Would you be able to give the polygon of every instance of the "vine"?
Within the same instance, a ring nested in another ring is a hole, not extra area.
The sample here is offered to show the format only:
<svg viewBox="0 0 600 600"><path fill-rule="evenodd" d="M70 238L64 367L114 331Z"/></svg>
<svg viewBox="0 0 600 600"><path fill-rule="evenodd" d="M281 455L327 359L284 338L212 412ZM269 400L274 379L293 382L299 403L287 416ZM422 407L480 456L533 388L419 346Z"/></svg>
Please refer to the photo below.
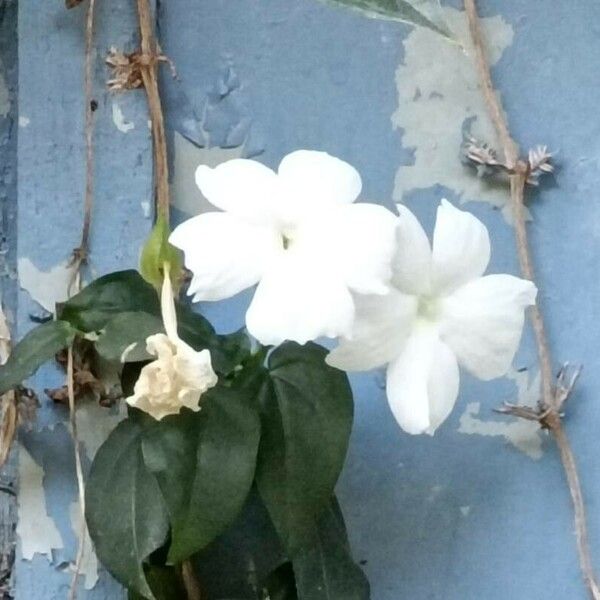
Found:
<svg viewBox="0 0 600 600"><path fill-rule="evenodd" d="M552 372L552 359L541 308L538 303L529 309L535 337L541 372L541 397L536 410L526 406L506 405L499 411L521 418L538 421L541 427L550 431L558 447L574 509L574 519L579 559L584 581L593 600L600 600L600 592L593 569L588 540L585 506L575 459L567 434L562 423L564 404L570 395L579 375L579 369L569 377L567 365L562 367L556 384ZM521 271L526 280L536 281L527 230L525 211L525 187L532 168L531 161L520 159L518 146L511 135L502 105L494 88L486 55L485 44L481 28L475 0L463 0L474 46L477 69L487 108L501 143L507 167L510 171L510 195L515 225L515 237Z"/></svg>

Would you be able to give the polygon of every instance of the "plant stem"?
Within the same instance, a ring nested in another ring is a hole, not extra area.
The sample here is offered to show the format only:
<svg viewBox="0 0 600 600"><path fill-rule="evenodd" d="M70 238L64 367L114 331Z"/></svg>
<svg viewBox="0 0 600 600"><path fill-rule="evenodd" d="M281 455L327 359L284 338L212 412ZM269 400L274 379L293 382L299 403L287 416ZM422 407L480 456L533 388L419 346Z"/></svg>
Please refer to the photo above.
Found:
<svg viewBox="0 0 600 600"><path fill-rule="evenodd" d="M546 333L543 315L539 303L532 307L530 315L535 337L540 366L542 386L541 392L539 422L552 433L559 450L574 510L574 520L580 566L590 597L596 600L600 600L600 590L595 578L589 546L584 500L576 463L567 435L562 423L560 411L565 398L557 394L554 382L551 353ZM512 137L502 105L494 88L487 58L484 40L475 0L463 0L475 51L476 65L487 110L495 128L503 150L508 167L515 171L510 177L510 193L515 229L516 244L521 271L524 277L535 282L535 274L528 236L524 207L525 189L529 166L528 162L520 160L518 146Z"/></svg>
<svg viewBox="0 0 600 600"><path fill-rule="evenodd" d="M85 488L81 456L79 449L76 414L74 382L73 349L71 345L68 349L67 360L67 385L71 431L74 447L74 451L81 518L81 522L79 535L77 556L68 599L73 600L76 599L77 581L83 558L86 532L85 511Z"/></svg>
<svg viewBox="0 0 600 600"><path fill-rule="evenodd" d="M81 241L79 247L74 251L72 264L73 270L73 277L68 288L69 296L74 286L76 292L80 291L81 285L81 267L87 261L89 254L89 242L93 203L94 158L93 133L94 118L93 93L93 45L95 0L89 0L85 23L84 87L85 109L86 180L85 185L84 210ZM74 386L73 349L71 345L68 350L67 365L67 385L69 405L69 414L73 444L81 518L81 522L78 540L78 547L74 571L69 592L69 600L75 600L77 593L77 583L82 564L87 530L85 518L85 485L77 429L77 421Z"/></svg>
<svg viewBox="0 0 600 600"><path fill-rule="evenodd" d="M154 179L156 208L157 216L164 218L166 223L169 224L169 211L170 205L168 179L168 172L167 151L163 112L158 85L158 66L160 55L158 44L155 37L149 0L137 0L141 44L140 69L144 86L147 96L152 130L154 157Z"/></svg>
<svg viewBox="0 0 600 600"><path fill-rule="evenodd" d="M185 560L181 566L181 575L188 600L202 600L202 596L199 582L194 571L193 565L190 560Z"/></svg>

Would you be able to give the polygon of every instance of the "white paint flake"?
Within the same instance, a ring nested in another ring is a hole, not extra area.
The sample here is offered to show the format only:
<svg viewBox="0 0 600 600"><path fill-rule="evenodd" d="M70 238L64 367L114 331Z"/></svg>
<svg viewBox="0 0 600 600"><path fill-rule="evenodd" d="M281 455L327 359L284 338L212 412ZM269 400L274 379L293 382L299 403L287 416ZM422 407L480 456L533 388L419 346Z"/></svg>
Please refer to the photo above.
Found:
<svg viewBox="0 0 600 600"><path fill-rule="evenodd" d="M228 160L243 157L244 146L232 148L208 147L200 147L192 143L176 131L174 137L174 166L171 187L171 195L175 207L187 215L192 216L205 212L214 211L215 207L208 202L201 193L195 182L195 172L197 167L202 164L214 167Z"/></svg>
<svg viewBox="0 0 600 600"><path fill-rule="evenodd" d="M25 128L29 126L31 122L31 120L27 117L22 115L18 117L18 124L20 128Z"/></svg>
<svg viewBox="0 0 600 600"><path fill-rule="evenodd" d="M94 588L99 578L98 574L99 564L97 557L93 548L89 534L86 526L83 548L82 559L80 567L79 575L84 577L84 586L86 590L90 590ZM71 502L69 509L70 520L72 529L79 543L79 538L82 533L81 525L82 517L79 502ZM75 560L70 566L70 570L74 572L75 564Z"/></svg>
<svg viewBox="0 0 600 600"><path fill-rule="evenodd" d="M149 200L144 200L140 202L140 205L145 219L151 218L152 206Z"/></svg>
<svg viewBox="0 0 600 600"><path fill-rule="evenodd" d="M543 440L541 430L537 422L514 418L501 420L484 420L479 417L481 406L479 402L468 403L460 419L459 432L467 435L494 436L502 437L513 446L534 460L538 460L543 456L542 444ZM515 403L528 406L534 406L539 397L540 389L540 378L539 374L530 382L528 372L511 370L506 376L515 383L517 390L517 399Z"/></svg>
<svg viewBox="0 0 600 600"><path fill-rule="evenodd" d="M471 511L471 507L469 506L461 506L460 509L460 511L463 517L468 517Z"/></svg>
<svg viewBox="0 0 600 600"><path fill-rule="evenodd" d="M404 60L395 73L398 96L398 106L392 117L393 127L402 131L402 144L414 150L414 164L400 166L395 178L394 199L401 202L406 193L416 189L424 189L439 184L452 190L463 201L483 201L503 209L508 196L503 186L495 188L476 176L473 170L460 162L460 153L463 140L463 130L467 130L477 138L497 147L495 131L488 117L479 87L465 13L448 7L443 10L444 21L462 45L450 43L425 28L414 28L404 42ZM489 42L489 56L492 66L500 59L504 50L512 43L513 29L501 16L482 19L485 37Z"/></svg>
<svg viewBox="0 0 600 600"><path fill-rule="evenodd" d="M117 101L113 100L112 105L112 118L113 122L118 130L123 133L127 133L131 130L135 128L135 126L133 122L126 120L121 107L120 106Z"/></svg>
<svg viewBox="0 0 600 600"><path fill-rule="evenodd" d="M47 311L54 313L56 303L66 301L68 297L68 289L73 277L73 269L67 261L60 263L47 272L38 269L29 258L23 257L18 260L18 275L20 286L22 289L29 293L32 299L42 306Z"/></svg>
<svg viewBox="0 0 600 600"><path fill-rule="evenodd" d="M52 550L63 548L64 544L59 531L54 521L47 513L43 484L44 470L33 459L25 447L19 446L19 487L17 533L21 542L21 552L23 559L32 560L35 554L43 554L52 560Z"/></svg>

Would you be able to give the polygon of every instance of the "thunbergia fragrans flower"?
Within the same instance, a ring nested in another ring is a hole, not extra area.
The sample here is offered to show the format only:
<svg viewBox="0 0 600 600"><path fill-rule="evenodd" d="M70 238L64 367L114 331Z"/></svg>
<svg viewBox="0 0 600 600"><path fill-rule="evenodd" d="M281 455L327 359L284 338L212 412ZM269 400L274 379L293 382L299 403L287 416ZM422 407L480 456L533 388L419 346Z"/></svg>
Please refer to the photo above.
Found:
<svg viewBox="0 0 600 600"><path fill-rule="evenodd" d="M248 331L263 344L277 344L287 339L301 343L323 336L350 336L355 310L351 291L376 295L388 293L392 273L391 262L395 249L396 216L384 207L366 203L354 203L362 189L361 177L351 165L324 152L300 150L286 155L276 173L258 162L245 159L233 159L214 168L199 166L196 173L197 184L206 198L224 212L209 212L190 219L176 228L170 238L171 243L185 252L186 265L193 273L189 291L195 301L223 299L259 283L246 315Z"/></svg>
<svg viewBox="0 0 600 600"><path fill-rule="evenodd" d="M149 336L146 341L147 352L157 358L143 368L134 388L134 394L125 401L131 405L149 414L158 420L172 414L178 414L183 406L197 412L200 408L199 402L202 394L217 383L217 377L212 367L209 350L196 351L178 337L175 307L171 282L166 268L161 295L161 305L163 321L166 333L161 333Z"/></svg>
<svg viewBox="0 0 600 600"><path fill-rule="evenodd" d="M365 295L356 297L357 316L351 339L344 339L327 357L327 363L345 370L367 370L387 364L387 395L393 414L402 428L412 434L433 433L450 413L457 398L459 386L458 364L480 379L487 380L501 376L507 372L517 350L523 328L525 307L534 304L537 291L533 283L510 275L502 274L483 276L490 259L490 241L486 227L471 214L459 210L444 199L438 209L432 248L416 217L406 208L399 205L398 250L394 263L394 290L386 296Z"/></svg>

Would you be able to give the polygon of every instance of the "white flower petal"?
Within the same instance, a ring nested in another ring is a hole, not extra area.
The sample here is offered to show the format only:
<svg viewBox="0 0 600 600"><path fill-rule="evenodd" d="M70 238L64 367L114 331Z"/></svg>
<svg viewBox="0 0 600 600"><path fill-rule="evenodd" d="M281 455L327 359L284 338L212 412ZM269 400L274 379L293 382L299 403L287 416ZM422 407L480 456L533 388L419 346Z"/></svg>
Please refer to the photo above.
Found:
<svg viewBox="0 0 600 600"><path fill-rule="evenodd" d="M160 420L166 416L179 413L183 406L195 411L200 410L200 401L202 394L217 384L217 377L212 368L209 350L197 352L180 339L173 340L163 333L149 336L146 341L148 353L157 358L143 367L134 387L134 394L126 399L127 403L151 415L155 420Z"/></svg>
<svg viewBox="0 0 600 600"><path fill-rule="evenodd" d="M359 173L349 164L342 160L323 152L304 150L298 150L287 155L282 161L278 170L279 178L285 197L301 209L353 202L361 192L362 184Z"/></svg>
<svg viewBox="0 0 600 600"><path fill-rule="evenodd" d="M387 397L394 416L401 427L410 434L433 433L451 412L458 394L459 380L458 366L454 354L439 338L434 328L421 327L409 338L401 355L389 365L387 372Z"/></svg>
<svg viewBox="0 0 600 600"><path fill-rule="evenodd" d="M348 371L371 370L389 362L401 353L413 326L417 308L417 298L393 290L385 296L376 295L355 295L356 314L351 339L342 339L339 344L326 358L327 363L337 368Z"/></svg>
<svg viewBox="0 0 600 600"><path fill-rule="evenodd" d="M278 190L277 175L269 168L254 160L242 159L232 159L213 168L201 164L196 171L196 183L205 197L215 206L225 211L230 212L244 219L262 223L271 222L273 218L274 206L279 194Z"/></svg>
<svg viewBox="0 0 600 600"><path fill-rule="evenodd" d="M397 224L397 218L392 212L382 206L366 203L339 206L323 212L313 220L306 222L298 228L297 236L293 241L296 251L314 255L316 260L329 262L332 268L346 283L349 288L358 293L365 294L384 294L389 291L392 272L392 260L396 247L395 232Z"/></svg>
<svg viewBox="0 0 600 600"><path fill-rule="evenodd" d="M194 274L188 293L194 294L194 300L218 300L229 297L257 283L267 268L283 250L281 237L275 229L266 226L248 223L231 214L215 212L202 214L186 221L177 227L170 236L170 242L185 252L185 264Z"/></svg>
<svg viewBox="0 0 600 600"><path fill-rule="evenodd" d="M437 217L433 240L432 267L432 280L434 290L439 293L449 293L464 284L483 275L490 259L490 241L488 231L484 224L471 214L456 208L446 200L442 200L437 212Z"/></svg>
<svg viewBox="0 0 600 600"><path fill-rule="evenodd" d="M535 303L537 290L532 282L509 275L489 275L466 284L442 301L440 332L441 337L455 352L461 365L481 379L487 380L504 375L509 370L521 337L524 321L525 308Z"/></svg>
<svg viewBox="0 0 600 600"><path fill-rule="evenodd" d="M246 316L246 323L249 332L264 345L275 345L287 340L304 343L322 336L335 337L342 335L349 335L354 317L354 304L350 293L342 280L322 262L310 260L296 252L288 251L280 259L263 277L259 284Z"/></svg>
<svg viewBox="0 0 600 600"><path fill-rule="evenodd" d="M177 321L174 297L173 290L168 265L166 265L161 292L161 310L163 322L167 336L173 341L178 340Z"/></svg>
<svg viewBox="0 0 600 600"><path fill-rule="evenodd" d="M431 287L431 266L432 256L430 243L425 232L415 216L406 206L398 204L397 208L399 212L397 231L397 247L393 265L393 283L397 289L409 294L421 295L430 293Z"/></svg>

